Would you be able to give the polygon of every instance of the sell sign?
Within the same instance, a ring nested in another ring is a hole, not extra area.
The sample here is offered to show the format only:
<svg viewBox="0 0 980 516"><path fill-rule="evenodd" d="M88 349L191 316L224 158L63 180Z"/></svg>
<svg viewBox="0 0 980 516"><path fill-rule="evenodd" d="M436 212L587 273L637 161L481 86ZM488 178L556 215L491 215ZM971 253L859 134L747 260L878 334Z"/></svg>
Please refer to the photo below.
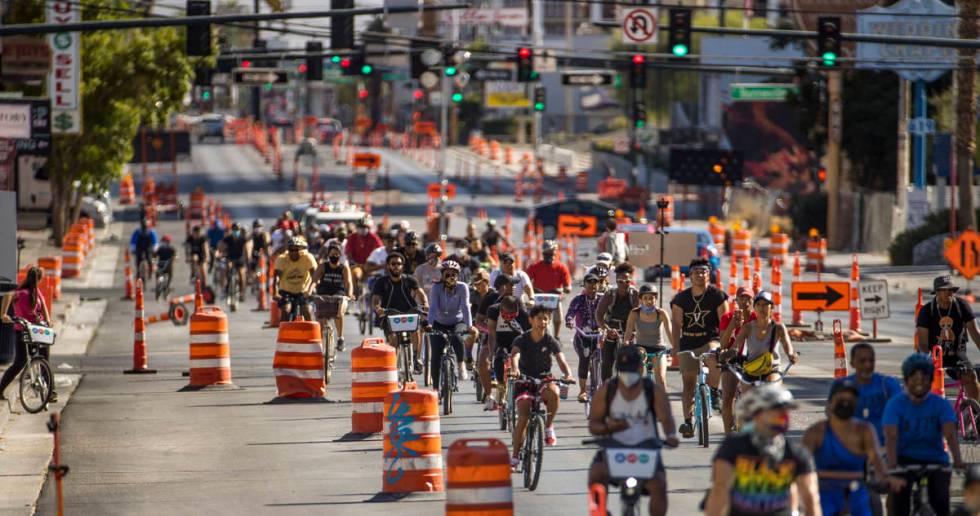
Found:
<svg viewBox="0 0 980 516"><path fill-rule="evenodd" d="M80 59L80 32L59 32L50 35L49 40L52 51L52 69L48 81L52 110L53 132L57 134L74 133L81 133ZM47 22L61 25L81 22L81 3L65 0L54 0L47 4Z"/></svg>

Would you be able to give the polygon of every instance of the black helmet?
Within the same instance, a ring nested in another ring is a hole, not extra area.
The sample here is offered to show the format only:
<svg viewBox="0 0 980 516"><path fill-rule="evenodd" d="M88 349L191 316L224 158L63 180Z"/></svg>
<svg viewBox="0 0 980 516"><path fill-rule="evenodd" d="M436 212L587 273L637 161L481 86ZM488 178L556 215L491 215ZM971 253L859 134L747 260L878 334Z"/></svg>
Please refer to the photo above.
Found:
<svg viewBox="0 0 980 516"><path fill-rule="evenodd" d="M439 244L433 243L429 243L424 249L425 255L435 254L441 256L442 252L442 248Z"/></svg>
<svg viewBox="0 0 980 516"><path fill-rule="evenodd" d="M409 231L405 236L405 241L406 245L410 243L416 243L416 245L419 241L419 238L417 234L413 231Z"/></svg>

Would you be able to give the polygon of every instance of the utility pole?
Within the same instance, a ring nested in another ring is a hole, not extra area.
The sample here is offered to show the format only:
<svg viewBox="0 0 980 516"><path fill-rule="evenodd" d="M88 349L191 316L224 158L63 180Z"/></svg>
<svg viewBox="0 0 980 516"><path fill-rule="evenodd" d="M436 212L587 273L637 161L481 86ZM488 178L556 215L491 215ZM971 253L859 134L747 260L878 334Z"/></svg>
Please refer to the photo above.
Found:
<svg viewBox="0 0 980 516"><path fill-rule="evenodd" d="M976 92L976 50L961 48L958 52L958 66L955 72L956 100L956 123L955 164L956 180L951 179L950 184L952 188L955 183L958 188L958 229L978 229L974 206L973 183L974 154L976 150L976 138L975 129L977 111ZM959 3L960 17L958 28L960 39L976 40L980 32L980 21L977 17L980 12L980 0L964 0Z"/></svg>
<svg viewBox="0 0 980 516"><path fill-rule="evenodd" d="M259 86L251 86L251 112L256 122L261 121L261 90ZM257 49L260 39L260 22L255 20L253 31L253 49ZM260 5L259 0L254 0L254 13L259 15L260 9Z"/></svg>
<svg viewBox="0 0 980 516"><path fill-rule="evenodd" d="M827 216L827 235L829 247L839 250L849 244L850 216L852 202L843 202L842 193L850 186L843 173L841 159L842 107L842 72L838 69L831 69L826 71L828 100L828 139L824 164L827 170L828 211Z"/></svg>
<svg viewBox="0 0 980 516"><path fill-rule="evenodd" d="M565 34L565 47L568 55L573 55L573 8L578 6L572 2L565 2L564 8L565 24L564 28ZM565 87L562 91L564 96L565 128L566 135L571 135L574 129L574 118L573 114L574 108L573 99L574 101L574 89Z"/></svg>
<svg viewBox="0 0 980 516"><path fill-rule="evenodd" d="M899 96L897 150L896 206L895 215L892 226L892 233L893 237L907 228L908 212L908 188L910 176L909 167L909 138L908 129L910 94L909 81L899 76Z"/></svg>

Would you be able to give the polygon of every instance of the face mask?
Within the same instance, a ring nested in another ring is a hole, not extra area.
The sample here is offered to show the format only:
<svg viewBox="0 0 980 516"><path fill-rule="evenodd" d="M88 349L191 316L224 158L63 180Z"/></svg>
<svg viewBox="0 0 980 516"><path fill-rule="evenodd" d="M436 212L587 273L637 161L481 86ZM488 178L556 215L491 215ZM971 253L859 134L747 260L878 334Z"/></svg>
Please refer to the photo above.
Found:
<svg viewBox="0 0 980 516"><path fill-rule="evenodd" d="M618 377L621 382L628 387L631 387L637 383L641 378L640 373L636 372L618 372Z"/></svg>
<svg viewBox="0 0 980 516"><path fill-rule="evenodd" d="M553 263L554 259L554 255L544 255L543 258L544 263Z"/></svg>
<svg viewBox="0 0 980 516"><path fill-rule="evenodd" d="M789 413L785 413L774 421L769 423L769 427L772 432L777 435L781 435L788 431L789 427Z"/></svg>
<svg viewBox="0 0 980 516"><path fill-rule="evenodd" d="M362 235L366 235L368 231L367 230L366 228L359 228L358 230L358 234L364 236Z"/></svg>
<svg viewBox="0 0 980 516"><path fill-rule="evenodd" d="M839 419L850 419L856 413L856 404L849 401L845 402L837 402L832 408L832 414Z"/></svg>
<svg viewBox="0 0 980 516"><path fill-rule="evenodd" d="M509 321L514 319L518 316L518 312L514 311L516 312L501 312L501 316L505 321Z"/></svg>
<svg viewBox="0 0 980 516"><path fill-rule="evenodd" d="M240 231L236 231L232 234L237 238L241 237L241 233Z"/></svg>
<svg viewBox="0 0 980 516"><path fill-rule="evenodd" d="M452 288L456 286L457 280L456 278L444 278L443 281L444 285L448 288Z"/></svg>
<svg viewBox="0 0 980 516"><path fill-rule="evenodd" d="M340 256L329 256L329 258L328 258L331 263L338 263L340 260Z"/></svg>
<svg viewBox="0 0 980 516"><path fill-rule="evenodd" d="M651 307L647 307L642 305L640 307L642 313L647 315L652 314L657 311L655 306Z"/></svg>

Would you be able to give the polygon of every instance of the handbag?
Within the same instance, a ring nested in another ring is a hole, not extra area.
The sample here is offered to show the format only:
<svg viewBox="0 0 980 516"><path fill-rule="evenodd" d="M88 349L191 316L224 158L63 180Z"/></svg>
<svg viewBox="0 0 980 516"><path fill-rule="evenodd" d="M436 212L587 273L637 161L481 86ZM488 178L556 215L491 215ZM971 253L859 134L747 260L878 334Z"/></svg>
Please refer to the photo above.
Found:
<svg viewBox="0 0 980 516"><path fill-rule="evenodd" d="M775 346L775 323L771 328L769 342L769 349L751 360L746 361L743 365L743 370L746 374L757 377L767 375L772 371L773 363L773 353Z"/></svg>

